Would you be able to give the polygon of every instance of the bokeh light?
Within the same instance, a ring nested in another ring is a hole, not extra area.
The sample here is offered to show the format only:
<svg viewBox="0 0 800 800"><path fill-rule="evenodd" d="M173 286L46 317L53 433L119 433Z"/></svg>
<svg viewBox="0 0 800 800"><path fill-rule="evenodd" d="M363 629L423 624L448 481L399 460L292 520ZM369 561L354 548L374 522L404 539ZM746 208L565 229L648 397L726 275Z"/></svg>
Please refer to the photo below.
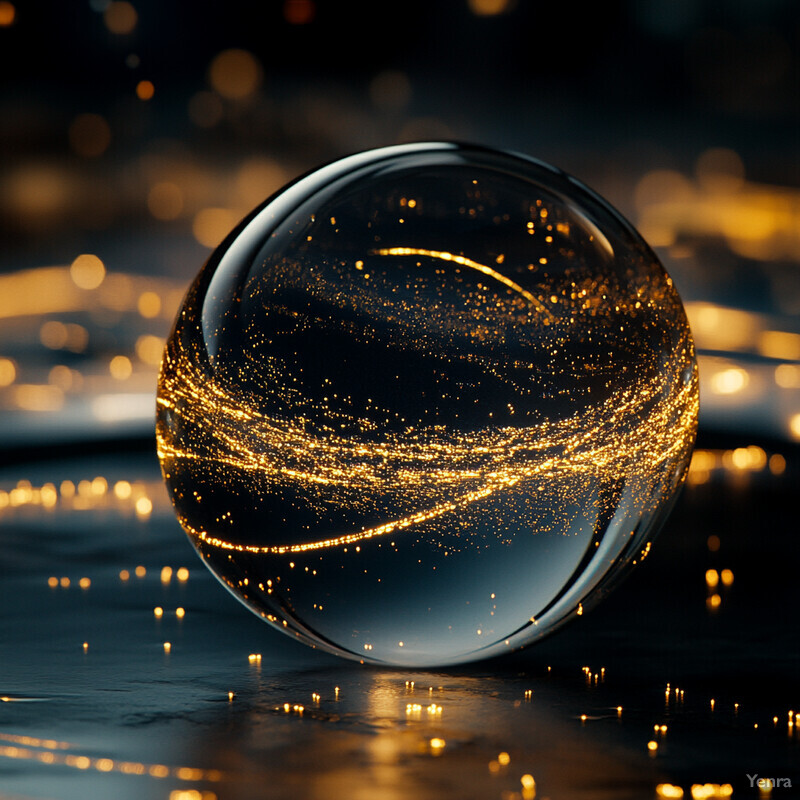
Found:
<svg viewBox="0 0 800 800"><path fill-rule="evenodd" d="M136 26L138 21L138 14L134 6L126 0L112 0L106 7L103 13L104 21L109 31L114 34L123 35L132 33Z"/></svg>
<svg viewBox="0 0 800 800"><path fill-rule="evenodd" d="M241 100L251 95L257 90L261 83L263 75L261 66L257 59L251 52L241 49L229 49L218 54L211 63L208 74L210 83L214 90L224 97L231 100Z"/></svg>
<svg viewBox="0 0 800 800"><path fill-rule="evenodd" d="M106 152L111 141L111 130L109 124L103 116L93 113L85 113L77 116L69 126L69 142L74 152L81 156L88 158L95 158Z"/></svg>
<svg viewBox="0 0 800 800"><path fill-rule="evenodd" d="M192 226L193 233L197 241L204 246L210 248L216 247L232 229L238 221L239 218L235 212L227 208L203 208L195 215Z"/></svg>
<svg viewBox="0 0 800 800"><path fill-rule="evenodd" d="M467 0L467 6L472 13L478 16L493 16L503 14L511 10L515 4L514 0Z"/></svg>
<svg viewBox="0 0 800 800"><path fill-rule="evenodd" d="M375 108L385 112L400 112L409 105L412 95L411 83L406 73L396 70L389 70L377 74L370 83L369 90L370 99Z"/></svg>
<svg viewBox="0 0 800 800"><path fill-rule="evenodd" d="M155 92L154 84L149 80L142 80L137 83L136 90L136 94L139 99L145 101L151 100Z"/></svg>
<svg viewBox="0 0 800 800"><path fill-rule="evenodd" d="M8 386L13 383L16 378L17 371L15 363L12 359L0 357L0 387Z"/></svg>
<svg viewBox="0 0 800 800"><path fill-rule="evenodd" d="M8 27L14 24L16 16L16 7L8 0L2 0L0 3L0 27Z"/></svg>
<svg viewBox="0 0 800 800"><path fill-rule="evenodd" d="M188 105L188 113L191 120L198 126L202 128L210 128L219 123L223 116L224 109L219 97L215 93L207 91L198 91L190 99Z"/></svg>
<svg viewBox="0 0 800 800"><path fill-rule="evenodd" d="M314 0L284 0L283 9L283 15L286 22L292 25L306 25L313 21L316 10Z"/></svg>
<svg viewBox="0 0 800 800"><path fill-rule="evenodd" d="M156 219L167 221L174 220L180 216L184 207L184 199L182 190L176 183L169 181L162 181L153 185L148 192L147 205L150 212Z"/></svg>
<svg viewBox="0 0 800 800"><path fill-rule="evenodd" d="M70 267L70 275L75 285L82 289L91 290L98 288L102 283L105 278L106 272L106 268L100 258L92 254L81 254L72 263Z"/></svg>

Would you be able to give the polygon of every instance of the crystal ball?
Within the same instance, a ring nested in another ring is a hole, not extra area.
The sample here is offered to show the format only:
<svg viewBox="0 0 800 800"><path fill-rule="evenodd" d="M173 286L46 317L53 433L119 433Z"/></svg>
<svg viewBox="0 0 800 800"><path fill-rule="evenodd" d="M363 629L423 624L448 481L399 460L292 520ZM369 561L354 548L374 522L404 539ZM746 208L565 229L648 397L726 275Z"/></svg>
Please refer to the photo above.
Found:
<svg viewBox="0 0 800 800"><path fill-rule="evenodd" d="M158 386L157 441L162 471L179 521L207 567L240 601L275 628L314 647L364 662L411 666L447 665L493 656L528 645L590 608L630 566L644 560L685 476L696 432L698 384L693 341L682 304L670 277L635 229L599 195L556 168L524 156L465 144L432 142L383 148L348 156L297 179L255 209L217 248L190 287L165 348Z"/></svg>

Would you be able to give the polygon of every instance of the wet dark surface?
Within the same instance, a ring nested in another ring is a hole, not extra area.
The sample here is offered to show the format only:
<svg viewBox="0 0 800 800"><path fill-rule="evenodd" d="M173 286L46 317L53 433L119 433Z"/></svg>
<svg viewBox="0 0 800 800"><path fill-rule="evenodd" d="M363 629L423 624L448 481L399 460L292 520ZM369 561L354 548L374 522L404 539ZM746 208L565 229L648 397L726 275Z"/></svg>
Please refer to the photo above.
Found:
<svg viewBox="0 0 800 800"><path fill-rule="evenodd" d="M218 798L439 797L500 798L523 792L522 775L533 774L538 798L650 798L660 783L682 785L730 782L736 796L758 796L746 774L790 777L797 784L800 739L788 723L790 711L800 710L800 658L794 617L799 558L792 487L797 483L796 453L789 450L784 473L718 469L707 483L687 487L664 531L643 564L599 607L538 645L508 658L440 672L399 671L352 665L312 650L269 629L228 594L201 564L172 515L153 455L130 451L23 463L2 470L0 486L10 494L2 513L0 649L2 656L0 723L0 796L40 798L169 798L173 792L213 792ZM710 608L706 569L732 570L733 584L716 586L720 606ZM35 489L52 481L60 490L53 508L36 501ZM125 479L132 484L131 498L118 500L113 491ZM152 501L150 514L135 513L136 494ZM76 498L63 498L65 479L77 485ZM719 537L719 550L709 551L709 536ZM504 751L511 763L492 765ZM179 580L178 568L189 568L188 580Z"/></svg>

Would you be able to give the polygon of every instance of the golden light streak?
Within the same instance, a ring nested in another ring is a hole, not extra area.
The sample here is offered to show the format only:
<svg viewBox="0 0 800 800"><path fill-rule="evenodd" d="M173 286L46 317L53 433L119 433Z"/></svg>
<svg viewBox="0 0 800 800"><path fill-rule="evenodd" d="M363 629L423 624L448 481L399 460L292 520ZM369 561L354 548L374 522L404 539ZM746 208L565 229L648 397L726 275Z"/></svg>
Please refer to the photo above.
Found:
<svg viewBox="0 0 800 800"><path fill-rule="evenodd" d="M433 484L456 486L480 479L482 484L446 501L380 525L319 540L295 544L243 545L194 527L186 517L180 519L187 533L214 547L253 554L287 554L344 546L398 532L462 509L499 492L511 489L522 481L564 474L595 474L604 470L621 470L635 451L642 450L641 460L650 468L673 459L687 444L687 432L693 428L698 404L694 384L683 386L671 404L661 406L649 423L650 431L662 430L661 436L645 441L635 429L625 444L610 433L617 421L651 403L657 387L615 393L598 409L588 414L582 425L574 419L522 428L507 428L464 436L455 441L432 442L426 449L414 443L371 446L330 435L316 438L299 425L280 427L251 411L244 411L217 388L210 390L187 370L171 401L159 398L159 405L170 407L188 393L198 405L196 412L202 414L205 403L218 421L223 419L218 410L223 407L237 425L243 416L251 419L251 434L259 428L268 445L263 452L248 450L219 424L215 435L231 443L214 458L219 463L283 480L348 486L357 472L364 485L376 488L387 480L365 461L365 456L379 454L384 462L418 462L418 470L399 469L392 480L421 487ZM469 463L477 453L488 456L495 469L431 470L427 465L445 453L450 464ZM198 457L192 452L173 448L162 438L159 442L159 459L172 463ZM290 463L308 462L308 469L298 469L275 462L269 454L283 451ZM558 456L540 456L540 452L557 450ZM358 471L347 465L362 462ZM678 421L672 419L679 408Z"/></svg>
<svg viewBox="0 0 800 800"><path fill-rule="evenodd" d="M50 739L44 739L23 735L19 735L4 733L0 733L0 741L3 741L26 746L55 750L61 750L74 749L75 745L67 742Z"/></svg>
<svg viewBox="0 0 800 800"><path fill-rule="evenodd" d="M0 757L40 762L46 764L66 766L81 770L94 770L105 773L116 772L131 775L146 775L156 778L171 778L187 782L219 782L225 777L223 772L217 769L203 769L184 766L170 767L166 765L117 760L106 757L94 758L79 754L62 752L76 749L76 745L68 742L0 732L0 741L9 743L0 747Z"/></svg>
<svg viewBox="0 0 800 800"><path fill-rule="evenodd" d="M796 222L800 208L800 193L797 189L745 181L738 175L715 175L711 181L706 174L696 183L674 171L658 170L644 175L636 189L636 201L640 214L637 227L652 246L670 246L680 238L693 237L723 237L731 250L741 256L762 260L797 259L800 252L800 237Z"/></svg>
<svg viewBox="0 0 800 800"><path fill-rule="evenodd" d="M469 258L444 251L440 251L408 247L393 247L391 248L382 248L375 251L377 255L392 256L424 256L455 263L478 271L498 281L523 297L532 305L545 315L551 321L555 318L548 308L539 300L518 284L490 267L479 263Z"/></svg>
<svg viewBox="0 0 800 800"><path fill-rule="evenodd" d="M800 361L800 334L781 331L766 330L759 335L758 348L759 352L766 357L789 361Z"/></svg>
<svg viewBox="0 0 800 800"><path fill-rule="evenodd" d="M65 313L87 310L87 304L103 306L118 311L134 311L134 298L148 292L155 295L164 314L170 317L182 294L174 282L162 278L146 276L133 276L117 273L106 273L101 261L94 256L86 256L90 261L79 261L74 271L78 280L86 284L97 284L95 289L80 288L72 276L72 266L53 266L22 270L6 275L0 275L0 319L4 319ZM161 307L161 297L167 298L168 302Z"/></svg>

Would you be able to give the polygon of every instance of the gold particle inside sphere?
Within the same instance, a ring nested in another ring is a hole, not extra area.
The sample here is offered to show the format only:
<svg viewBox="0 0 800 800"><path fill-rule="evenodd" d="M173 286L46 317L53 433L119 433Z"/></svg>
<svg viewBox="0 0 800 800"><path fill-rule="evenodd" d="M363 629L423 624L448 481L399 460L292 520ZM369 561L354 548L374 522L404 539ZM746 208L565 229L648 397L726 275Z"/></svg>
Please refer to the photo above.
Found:
<svg viewBox="0 0 800 800"><path fill-rule="evenodd" d="M693 341L681 301L669 276L640 236L609 205L558 170L525 157L467 145L420 143L365 152L334 162L292 184L239 224L227 209L204 209L194 219L195 236L210 247L224 238L189 290L165 350L158 387L157 452L178 519L205 561L244 604L280 631L320 648L364 662L425 666L452 664L503 653L529 644L591 608L594 587L649 554L653 537L686 473L697 427L698 383Z"/></svg>

